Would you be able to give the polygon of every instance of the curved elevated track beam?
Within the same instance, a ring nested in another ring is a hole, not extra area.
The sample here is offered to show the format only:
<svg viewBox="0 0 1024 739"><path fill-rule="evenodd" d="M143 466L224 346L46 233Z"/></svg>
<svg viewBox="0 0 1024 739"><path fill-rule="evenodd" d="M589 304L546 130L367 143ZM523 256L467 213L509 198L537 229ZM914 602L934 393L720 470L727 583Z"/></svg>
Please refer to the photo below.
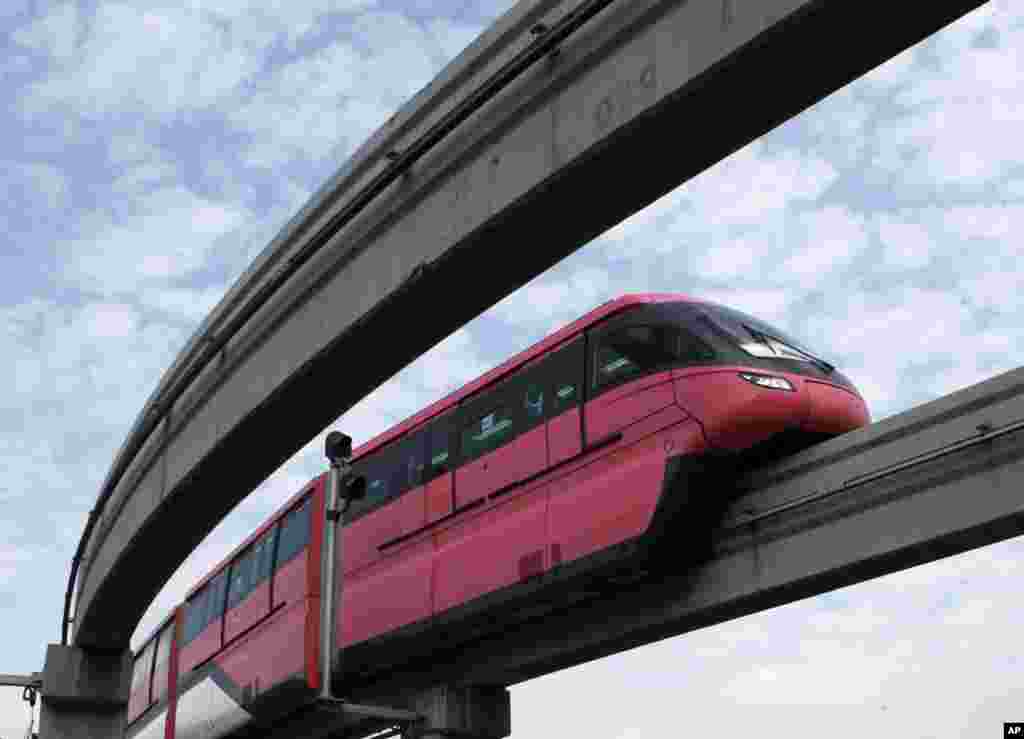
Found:
<svg viewBox="0 0 1024 739"><path fill-rule="evenodd" d="M155 594L205 535L262 480L321 429L396 371L477 314L620 220L829 93L982 3L978 0L935 0L898 15L882 0L758 0L521 0L382 127L286 226L201 326L154 392L114 462L73 563L67 598L77 586L73 642L95 650L121 651ZM471 100L455 126L451 115Z"/></svg>

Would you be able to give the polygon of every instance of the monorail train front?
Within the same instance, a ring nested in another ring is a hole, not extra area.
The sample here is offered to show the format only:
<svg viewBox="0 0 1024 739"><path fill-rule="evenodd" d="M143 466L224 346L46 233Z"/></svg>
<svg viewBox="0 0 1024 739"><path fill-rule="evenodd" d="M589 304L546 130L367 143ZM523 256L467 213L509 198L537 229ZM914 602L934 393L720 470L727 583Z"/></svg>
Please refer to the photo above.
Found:
<svg viewBox="0 0 1024 739"><path fill-rule="evenodd" d="M622 373L637 378L648 376L651 381L625 379L620 414L624 416L626 396L639 407L642 395L651 394L671 383L674 402L693 430L681 444L674 429L663 430L664 440L653 445L649 465L662 467L657 492L639 484L630 486L629 506L642 507L648 514L636 540L645 571L667 566L687 566L710 555L711 535L729 505L731 482L736 472L786 456L869 423L867 404L849 379L829 362L786 333L758 319L731 308L676 296L652 296L647 300L607 320L594 334L593 379L599 389L607 377ZM635 567L629 557L621 565Z"/></svg>
<svg viewBox="0 0 1024 739"><path fill-rule="evenodd" d="M709 449L721 452L743 452L747 458L782 456L867 424L870 420L867 405L851 381L833 365L784 332L742 312L712 303L672 301L643 305L628 318L633 328L618 332L623 344L614 348L623 355L644 363L643 353L650 351L651 331L668 332L662 340L674 343L673 380L676 402L701 424Z"/></svg>

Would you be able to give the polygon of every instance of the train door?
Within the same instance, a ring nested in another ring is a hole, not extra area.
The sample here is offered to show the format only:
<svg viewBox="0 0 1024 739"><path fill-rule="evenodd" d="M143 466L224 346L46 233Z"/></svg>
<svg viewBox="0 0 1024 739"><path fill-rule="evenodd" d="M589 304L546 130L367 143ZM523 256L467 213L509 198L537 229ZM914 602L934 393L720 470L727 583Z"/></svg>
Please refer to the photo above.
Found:
<svg viewBox="0 0 1024 739"><path fill-rule="evenodd" d="M341 600L340 644L352 644L400 626L429 616L431 555L432 547L429 537L406 540L407 536L422 528L426 522L424 472L428 441L426 429L419 429L356 462L355 472L366 476L367 494L354 510L343 532L344 579Z"/></svg>
<svg viewBox="0 0 1024 739"><path fill-rule="evenodd" d="M311 538L314 485L281 520L271 586L271 609L273 622L270 626L264 649L270 659L267 688L276 685L306 669L306 651L305 636L307 612L307 597L311 568L318 568L320 562L311 560L307 555Z"/></svg>
<svg viewBox="0 0 1024 739"><path fill-rule="evenodd" d="M176 615L172 614L150 639L134 659L127 717L127 728L125 733L126 737L145 739L164 739L171 711L169 691L175 674L173 643L176 625Z"/></svg>
<svg viewBox="0 0 1024 739"><path fill-rule="evenodd" d="M179 662L179 673L184 680L191 671L209 659L222 648L223 630L223 618L227 584L227 569L225 568L215 575L198 591L189 599L185 607L185 616Z"/></svg>
<svg viewBox="0 0 1024 739"><path fill-rule="evenodd" d="M308 575L311 564L306 556L300 556L306 553L311 537L311 528L312 492L308 492L283 518L278 538L271 592L271 609L288 608L304 599L307 593Z"/></svg>
<svg viewBox="0 0 1024 739"><path fill-rule="evenodd" d="M547 430L549 453L549 465L554 466L580 453L581 449L581 407L583 391L584 365L584 341L582 336L556 351L545 363L550 400L547 416Z"/></svg>
<svg viewBox="0 0 1024 739"><path fill-rule="evenodd" d="M454 411L449 411L431 422L426 428L426 440L427 444L424 475L425 491L426 523L431 523L451 513L454 506L454 474L452 470L452 440L456 430Z"/></svg>
<svg viewBox="0 0 1024 739"><path fill-rule="evenodd" d="M272 569L274 541L278 528L274 526L265 532L238 557L231 565L230 576L225 614L224 639L227 644L265 618L270 612L270 577Z"/></svg>
<svg viewBox="0 0 1024 739"><path fill-rule="evenodd" d="M483 594L542 573L545 567L546 507L546 482L531 479L542 473L548 464L546 414L550 401L550 388L545 381L543 359L523 368L485 394L469 400L460 411L460 466L455 473L455 499L458 507L495 494L503 495L491 509L467 514L465 519L438 535L433 608L439 613Z"/></svg>
<svg viewBox="0 0 1024 739"><path fill-rule="evenodd" d="M587 338L586 402L584 406L585 443L590 446L622 436L623 444L610 446L580 469L552 482L548 515L548 530L552 564L574 560L641 534L649 520L665 465L661 449L630 446L631 442L683 419L686 414L675 402L671 368L677 353L677 330L669 325L645 322L643 313L637 310L614 319L592 331Z"/></svg>
<svg viewBox="0 0 1024 739"><path fill-rule="evenodd" d="M171 652L175 623L173 617L161 630L156 642L156 647L150 704L157 704L166 700L168 691L171 665Z"/></svg>
<svg viewBox="0 0 1024 739"><path fill-rule="evenodd" d="M129 724L133 722L147 710L150 704L150 696L151 678L156 640L152 639L136 655L133 662L133 668L126 719Z"/></svg>

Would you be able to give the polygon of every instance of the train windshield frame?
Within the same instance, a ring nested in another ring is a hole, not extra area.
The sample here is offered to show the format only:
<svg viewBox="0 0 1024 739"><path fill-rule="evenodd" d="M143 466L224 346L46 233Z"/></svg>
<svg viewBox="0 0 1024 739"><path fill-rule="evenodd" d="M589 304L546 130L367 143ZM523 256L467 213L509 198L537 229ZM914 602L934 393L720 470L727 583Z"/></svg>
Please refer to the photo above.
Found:
<svg viewBox="0 0 1024 739"><path fill-rule="evenodd" d="M707 303L692 304L698 310L717 328L730 336L738 347L750 356L772 359L785 359L811 363L828 373L835 371L834 365L809 348L801 341L781 330L761 320L737 310L723 306Z"/></svg>

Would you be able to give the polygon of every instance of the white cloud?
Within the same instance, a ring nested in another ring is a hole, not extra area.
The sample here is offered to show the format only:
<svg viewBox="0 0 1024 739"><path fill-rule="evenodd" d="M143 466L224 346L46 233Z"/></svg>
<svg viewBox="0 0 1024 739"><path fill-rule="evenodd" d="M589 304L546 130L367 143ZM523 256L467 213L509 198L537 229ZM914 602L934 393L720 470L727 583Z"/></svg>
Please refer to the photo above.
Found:
<svg viewBox="0 0 1024 739"><path fill-rule="evenodd" d="M99 4L77 51L70 53L64 36L51 38L42 30L32 32L38 48L47 50L57 63L55 74L31 87L23 103L23 110L31 116L53 107L71 106L84 115L95 116L124 111L161 115L207 106L231 94L241 82L256 73L261 57L237 44L228 31L198 13L174 6L146 11L134 5L107 2Z"/></svg>
<svg viewBox="0 0 1024 739"><path fill-rule="evenodd" d="M422 387L426 396L423 405L436 400L482 374L490 368L480 356L480 349L467 328L463 327L454 332L400 373L404 377L419 383Z"/></svg>
<svg viewBox="0 0 1024 739"><path fill-rule="evenodd" d="M312 159L320 158L340 141L346 141L350 150L370 133L379 120L362 121L350 119L346 98L359 82L362 60L358 52L350 44L338 42L315 54L301 58L283 67L242 106L229 115L234 125L256 137L256 142L248 150L249 163L268 167L299 155Z"/></svg>
<svg viewBox="0 0 1024 739"><path fill-rule="evenodd" d="M867 246L868 238L863 218L841 206L830 206L820 210L803 213L800 218L800 228L804 233L803 248L786 250L794 253L780 265L779 271L788 273L788 279L796 281L804 280L812 276L822 279L838 268L845 266Z"/></svg>
<svg viewBox="0 0 1024 739"><path fill-rule="evenodd" d="M171 185L177 178L180 172L171 162L153 162L138 165L129 169L111 184L111 189L120 195L130 197L162 184Z"/></svg>
<svg viewBox="0 0 1024 739"><path fill-rule="evenodd" d="M755 288L738 287L734 288L710 288L700 291L696 298L728 306L777 324L782 328L787 328L785 319L794 300L799 297L799 293L791 288Z"/></svg>
<svg viewBox="0 0 1024 739"><path fill-rule="evenodd" d="M897 99L907 110L903 116L880 125L878 155L873 163L897 181L912 185L950 185L976 187L999 177L1024 161L1024 152L1018 134L1024 115L1024 96L1015 81L1024 68L1023 31L1011 21L1009 10L1004 6L973 13L931 43L942 56L939 64L924 68L926 77L903 89ZM978 48L974 43L986 29L1002 41L994 47Z"/></svg>
<svg viewBox="0 0 1024 739"><path fill-rule="evenodd" d="M335 149L349 154L403 103L430 80L441 64L435 40L419 26L403 16L394 13L366 12L353 18L351 26L353 41L338 41L318 51L284 65L258 86L258 91L230 115L233 125L254 137L245 157L251 165L268 167L299 157L314 160L322 158Z"/></svg>
<svg viewBox="0 0 1024 739"><path fill-rule="evenodd" d="M82 321L85 327L86 335L90 338L98 339L111 338L121 338L131 335L138 326L138 316L136 312L131 306L124 304L95 304L87 307L83 312Z"/></svg>
<svg viewBox="0 0 1024 739"><path fill-rule="evenodd" d="M134 130L125 132L121 131L113 132L107 140L106 145L107 160L114 164L131 164L160 158L160 151L153 143L138 131Z"/></svg>
<svg viewBox="0 0 1024 739"><path fill-rule="evenodd" d="M577 268L567 274L557 269L536 278L495 305L491 314L519 328L529 327L538 339L583 315L599 304L624 292L643 292L634 285L630 285L628 280L616 280L609 270L598 265Z"/></svg>
<svg viewBox="0 0 1024 739"><path fill-rule="evenodd" d="M0 588L5 587L9 581L13 579L18 573L19 569L32 560L32 552L28 549L11 546L7 544L0 544Z"/></svg>
<svg viewBox="0 0 1024 739"><path fill-rule="evenodd" d="M77 3L71 0L54 4L49 13L33 22L19 29L12 34L12 38L19 44L42 53L48 53L58 61L67 62L74 53L78 37L81 31L81 21Z"/></svg>
<svg viewBox="0 0 1024 739"><path fill-rule="evenodd" d="M953 207L943 211L942 225L949 232L964 240L973 239L993 239L1004 240L1020 232L1020 228L1024 226L1024 205L977 205ZM1015 267L1010 252L1003 259L1005 268Z"/></svg>
<svg viewBox="0 0 1024 739"><path fill-rule="evenodd" d="M429 21L426 25L428 31L440 48L444 56L449 59L453 59L483 31L483 27L475 25L464 25L445 18L436 18Z"/></svg>
<svg viewBox="0 0 1024 739"><path fill-rule="evenodd" d="M81 237L67 246L67 264L64 271L66 279L98 293L108 295L164 283L193 273L204 265L217 238L242 223L247 213L238 205L212 202L180 187L160 190L136 203L135 212L119 220L108 220L94 225L90 235Z"/></svg>
<svg viewBox="0 0 1024 739"><path fill-rule="evenodd" d="M54 166L41 163L31 163L21 165L21 171L28 181L32 183L37 191L44 196L46 205L53 210L60 208L64 203L68 195L69 185L68 178L64 172Z"/></svg>
<svg viewBox="0 0 1024 739"><path fill-rule="evenodd" d="M689 255L698 274L728 278L756 259L738 260L741 242L754 253L769 249L782 249L789 255L788 219L785 209L809 205L821 197L838 177L838 172L827 160L815 156L805 157L790 149L770 155L759 141L742 149L606 232L599 242L610 257L634 259L642 253ZM724 260L719 262L715 255L720 245L726 249ZM706 256L702 259L698 256L703 250Z"/></svg>
<svg viewBox="0 0 1024 739"><path fill-rule="evenodd" d="M883 267L894 270L922 268L928 264L935 244L926 227L918 222L905 220L898 215L883 214L878 220L877 226L884 250L883 257Z"/></svg>
<svg viewBox="0 0 1024 739"><path fill-rule="evenodd" d="M226 292L226 286L219 286L205 289L179 288L157 288L147 291L141 296L144 303L147 307L156 309L176 318L182 318L197 325L204 318L209 314Z"/></svg>
<svg viewBox="0 0 1024 739"><path fill-rule="evenodd" d="M805 157L790 149L778 154L765 154L761 145L751 144L693 180L692 186L695 216L711 223L751 223L759 221L772 212L802 201L812 202L821 196L839 175L830 163L816 157Z"/></svg>
<svg viewBox="0 0 1024 739"><path fill-rule="evenodd" d="M879 65L862 77L862 86L877 85L891 87L907 84L911 79L917 63L920 57L919 45L905 50Z"/></svg>

